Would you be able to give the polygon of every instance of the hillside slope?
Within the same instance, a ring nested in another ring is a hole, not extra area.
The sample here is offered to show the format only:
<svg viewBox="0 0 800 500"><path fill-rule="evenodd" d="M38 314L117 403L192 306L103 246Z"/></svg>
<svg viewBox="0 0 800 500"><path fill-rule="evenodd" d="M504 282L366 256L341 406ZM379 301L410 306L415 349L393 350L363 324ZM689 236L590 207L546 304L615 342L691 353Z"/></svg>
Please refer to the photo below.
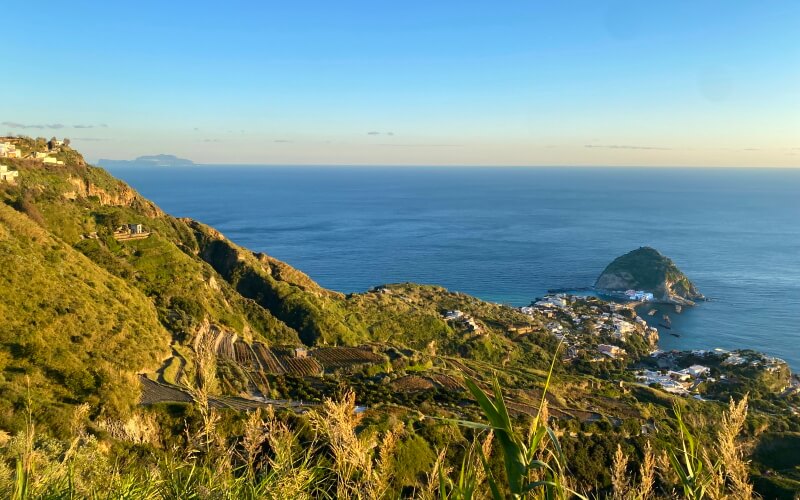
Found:
<svg viewBox="0 0 800 500"><path fill-rule="evenodd" d="M53 423L61 420L54 415L63 405L83 401L112 414L125 413L137 402L138 394L135 371L155 368L168 351L169 334L159 321L155 306L139 290L93 263L83 255L46 231L29 218L0 203L0 290L4 291L0 305L0 388L0 428L16 427L21 422L11 422L13 412L30 397Z"/></svg>
<svg viewBox="0 0 800 500"><path fill-rule="evenodd" d="M8 159L3 161L21 173L16 184L0 183L0 200L7 215L76 257L75 267L87 275L102 274L137 298L122 300L120 292L103 294L130 306L125 314L137 318L139 309L146 307L150 316L140 324L149 332L158 332L157 341L138 343L136 355L127 356L143 362L125 366L132 371L157 371L160 379L167 373L171 382L187 381L175 375L175 366L190 368L196 338L205 334L221 335L274 346L309 345L357 345L369 342L392 342L417 349L436 349L441 353L495 361L519 358L518 345L508 340L504 324L531 322L530 318L515 311L435 288L400 287L393 293L367 293L346 295L322 288L303 273L274 258L239 247L212 228L195 221L172 217L104 170L87 165L79 153L65 146L56 156L65 164L55 165L29 159ZM481 335L472 335L442 319L445 308L469 308L486 326ZM554 346L539 324L539 333L526 338L525 355L531 366L545 365ZM102 307L103 302L80 287L70 287L77 299L89 304L98 301L97 316L122 317L119 311ZM48 304L47 293L67 284L38 282L27 290L32 303ZM100 348L100 340L114 324L87 324L90 334L88 353ZM57 263L44 260L36 276L60 276ZM3 254L1 264L9 266L27 250L17 246ZM21 304L6 303L5 316L19 316ZM22 150L37 148L35 141L17 140ZM139 224L142 234L130 235L126 226ZM153 365L153 359L162 359L169 352L161 368ZM121 329L135 339L144 333ZM66 329L57 344L73 335ZM17 283L8 283L1 289L13 290ZM87 282L76 269L77 280Z"/></svg>

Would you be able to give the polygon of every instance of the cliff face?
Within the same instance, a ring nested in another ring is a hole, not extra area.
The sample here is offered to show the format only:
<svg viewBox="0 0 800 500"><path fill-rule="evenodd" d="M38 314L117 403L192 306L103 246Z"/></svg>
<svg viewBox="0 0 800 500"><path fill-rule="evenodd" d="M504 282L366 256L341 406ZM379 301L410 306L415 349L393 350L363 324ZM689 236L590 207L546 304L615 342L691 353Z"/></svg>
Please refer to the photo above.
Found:
<svg viewBox="0 0 800 500"><path fill-rule="evenodd" d="M653 293L656 300L667 302L691 305L696 301L704 298L694 285L677 267L672 260L664 256L655 249L648 247L642 247L617 258L608 265L598 278L595 284L596 289L608 291L623 291L629 289L642 290Z"/></svg>

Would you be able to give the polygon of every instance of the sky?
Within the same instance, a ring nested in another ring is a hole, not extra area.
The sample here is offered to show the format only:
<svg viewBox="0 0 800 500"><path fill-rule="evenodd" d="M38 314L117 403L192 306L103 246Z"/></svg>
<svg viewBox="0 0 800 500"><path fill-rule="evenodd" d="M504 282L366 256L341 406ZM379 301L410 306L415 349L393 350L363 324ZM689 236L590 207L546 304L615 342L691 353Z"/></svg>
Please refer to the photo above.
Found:
<svg viewBox="0 0 800 500"><path fill-rule="evenodd" d="M406 165L800 166L800 1L709 0L636 2L570 1L302 1L156 1L119 2L74 0L67 2L11 2L3 7L3 74L0 78L0 134L67 137L91 161L167 153L206 163Z"/></svg>

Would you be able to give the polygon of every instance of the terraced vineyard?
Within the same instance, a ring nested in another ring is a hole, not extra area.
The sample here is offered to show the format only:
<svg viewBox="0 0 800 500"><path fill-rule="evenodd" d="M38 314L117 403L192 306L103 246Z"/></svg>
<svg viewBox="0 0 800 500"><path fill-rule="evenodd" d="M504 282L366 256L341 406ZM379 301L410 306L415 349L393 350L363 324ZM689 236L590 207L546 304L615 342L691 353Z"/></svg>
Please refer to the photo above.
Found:
<svg viewBox="0 0 800 500"><path fill-rule="evenodd" d="M276 356L267 346L259 342L255 342L252 347L262 370L266 373L281 375L287 372Z"/></svg>
<svg viewBox="0 0 800 500"><path fill-rule="evenodd" d="M238 336L226 334L221 334L215 339L214 343L215 351L217 355L225 359L235 359L235 354L234 345Z"/></svg>
<svg viewBox="0 0 800 500"><path fill-rule="evenodd" d="M143 376L140 376L141 391L140 404L145 405L150 405L163 402L179 402L188 403L192 402L192 398L185 392L174 387L158 383Z"/></svg>
<svg viewBox="0 0 800 500"><path fill-rule="evenodd" d="M324 368L331 369L366 364L376 364L385 361L384 356L373 352L366 348L354 347L324 347L316 349L311 352L312 356L317 359Z"/></svg>
<svg viewBox="0 0 800 500"><path fill-rule="evenodd" d="M460 391L464 390L463 384L454 378L448 375L440 374L433 374L429 377L444 389L452 391Z"/></svg>
<svg viewBox="0 0 800 500"><path fill-rule="evenodd" d="M177 387L153 381L142 375L140 379L141 391L140 404L147 406L162 403L191 403L193 400L190 394L184 390ZM247 411L270 406L275 406L297 410L317 406L313 403L303 403L286 400L258 400L227 396L209 397L209 406L216 408L226 408L241 411Z"/></svg>
<svg viewBox="0 0 800 500"><path fill-rule="evenodd" d="M249 344L239 340L233 345L234 349L234 361L246 368L251 369L256 368L257 370L260 366Z"/></svg>
<svg viewBox="0 0 800 500"><path fill-rule="evenodd" d="M286 356L281 358L281 362L285 368L287 373L296 376L320 376L323 372L323 367L312 357L298 358Z"/></svg>

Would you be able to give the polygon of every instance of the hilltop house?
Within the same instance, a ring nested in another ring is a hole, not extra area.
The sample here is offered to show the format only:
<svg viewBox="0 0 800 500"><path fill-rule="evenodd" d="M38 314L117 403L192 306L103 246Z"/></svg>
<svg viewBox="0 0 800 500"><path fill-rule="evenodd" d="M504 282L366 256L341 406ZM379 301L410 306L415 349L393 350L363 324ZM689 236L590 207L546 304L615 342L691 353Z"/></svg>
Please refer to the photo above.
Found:
<svg viewBox="0 0 800 500"><path fill-rule="evenodd" d="M7 182L11 183L15 182L15 181L19 174L19 172L15 170L9 170L7 165L0 165L0 182Z"/></svg>

